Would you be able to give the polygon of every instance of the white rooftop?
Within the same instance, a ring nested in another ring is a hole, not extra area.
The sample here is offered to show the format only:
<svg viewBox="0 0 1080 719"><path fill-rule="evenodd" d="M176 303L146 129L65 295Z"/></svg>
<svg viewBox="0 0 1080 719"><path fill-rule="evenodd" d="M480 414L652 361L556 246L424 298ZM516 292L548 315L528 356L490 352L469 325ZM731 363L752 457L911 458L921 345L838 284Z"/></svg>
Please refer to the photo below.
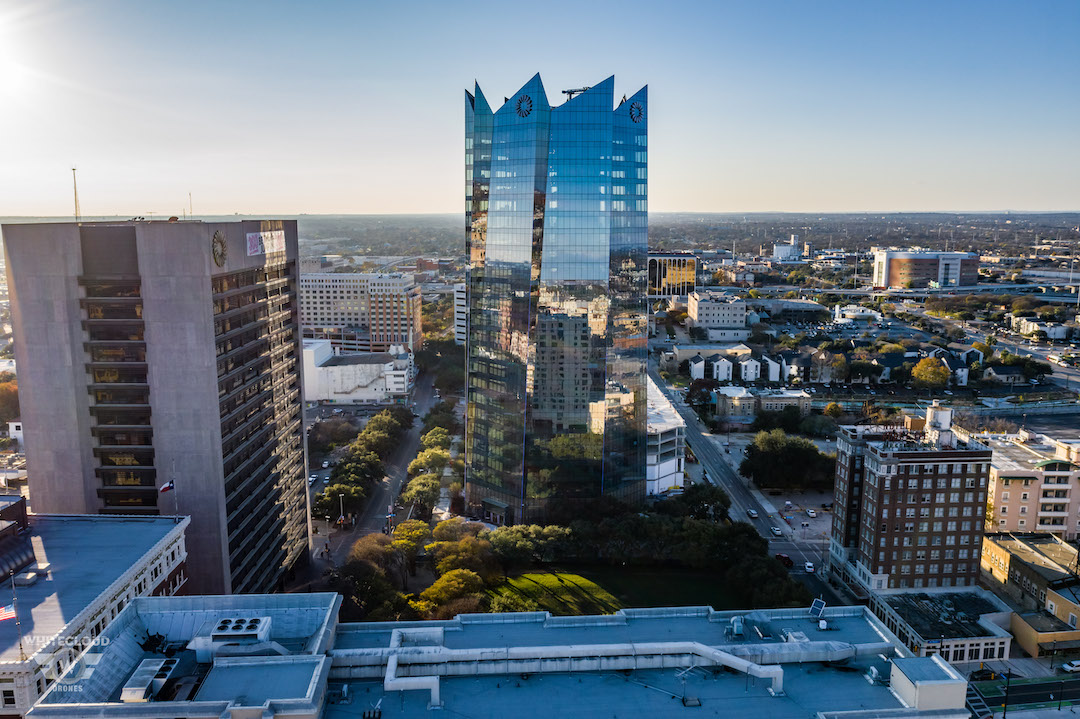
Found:
<svg viewBox="0 0 1080 719"><path fill-rule="evenodd" d="M660 432L679 427L685 427L685 422L667 398L651 378L647 377L647 428L649 433Z"/></svg>
<svg viewBox="0 0 1080 719"><path fill-rule="evenodd" d="M47 639L58 634L98 597L104 593L178 526L171 517L48 515L29 514L30 539L38 567L49 565L47 576L41 576L32 586L16 587L19 627L24 638L25 653L28 657L47 646ZM14 621L0 622L0 663L20 661L18 631ZM10 582L6 582L0 603L10 604Z"/></svg>

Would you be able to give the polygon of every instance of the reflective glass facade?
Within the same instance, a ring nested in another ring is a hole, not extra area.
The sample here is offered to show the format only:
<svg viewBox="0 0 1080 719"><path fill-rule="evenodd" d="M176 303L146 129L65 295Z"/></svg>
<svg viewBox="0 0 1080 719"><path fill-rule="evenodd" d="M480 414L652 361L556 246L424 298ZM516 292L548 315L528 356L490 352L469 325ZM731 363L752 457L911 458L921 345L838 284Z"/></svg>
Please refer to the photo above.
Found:
<svg viewBox="0 0 1080 719"><path fill-rule="evenodd" d="M493 112L478 86L466 98L466 225L469 315L466 444L466 500L471 511L497 523L522 523L589 512L605 496L633 503L645 497L647 196L647 88L615 105L613 77L552 108L538 74Z"/></svg>

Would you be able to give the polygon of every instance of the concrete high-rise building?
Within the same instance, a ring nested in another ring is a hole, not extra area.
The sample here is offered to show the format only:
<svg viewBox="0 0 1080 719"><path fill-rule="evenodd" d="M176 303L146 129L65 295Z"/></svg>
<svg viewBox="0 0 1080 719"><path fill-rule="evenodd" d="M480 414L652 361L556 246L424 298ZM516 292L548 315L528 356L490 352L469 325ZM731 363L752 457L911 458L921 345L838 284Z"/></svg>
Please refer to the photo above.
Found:
<svg viewBox="0 0 1080 719"><path fill-rule="evenodd" d="M466 226L469 296L466 443L466 499L471 511L496 524L540 520L552 509L581 510L605 496L636 504L645 497L647 249L647 89L615 104L614 78L574 92L564 105L551 107L538 74L494 112L479 89L466 94Z"/></svg>
<svg viewBox="0 0 1080 719"><path fill-rule="evenodd" d="M900 588L963 587L977 584L991 454L990 448L974 440L960 440L951 428L951 410L934 402L923 418L906 417L905 426L842 426L838 433L835 502L830 561L833 572L866 591Z"/></svg>
<svg viewBox="0 0 1080 719"><path fill-rule="evenodd" d="M386 352L396 345L415 350L422 346L421 315L421 291L411 275L400 273L313 273L300 276L300 319L304 337L310 339L329 339L339 352Z"/></svg>
<svg viewBox="0 0 1080 719"><path fill-rule="evenodd" d="M962 286L975 286L978 282L979 257L976 253L962 252L940 252L914 249L906 250L872 248L873 258L873 286L879 288L916 288Z"/></svg>
<svg viewBox="0 0 1080 719"><path fill-rule="evenodd" d="M128 221L113 222L7 225L3 226L32 507L35 511L62 514L179 514L192 516L188 534L190 591L214 593L267 591L280 586L291 568L308 557L309 531L302 420L300 335L297 320L297 238L295 221L251 221L224 223ZM158 490L172 481L175 489L166 495Z"/></svg>

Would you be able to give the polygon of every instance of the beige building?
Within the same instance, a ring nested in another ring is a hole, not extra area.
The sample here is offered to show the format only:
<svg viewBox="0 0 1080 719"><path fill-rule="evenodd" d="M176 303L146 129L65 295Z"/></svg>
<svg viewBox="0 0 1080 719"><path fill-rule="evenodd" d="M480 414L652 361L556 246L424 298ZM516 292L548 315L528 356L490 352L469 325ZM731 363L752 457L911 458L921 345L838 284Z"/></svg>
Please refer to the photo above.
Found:
<svg viewBox="0 0 1080 719"><path fill-rule="evenodd" d="M750 332L747 326L747 311L746 302L738 296L722 292L698 290L688 296L688 319L692 326L707 330L711 340L732 341L740 341L749 337Z"/></svg>
<svg viewBox="0 0 1080 719"><path fill-rule="evenodd" d="M393 345L402 345L417 350L422 344L421 315L421 291L411 275L400 273L314 273L300 276L300 319L305 339L331 339L336 349L348 352L385 352Z"/></svg>
<svg viewBox="0 0 1080 719"><path fill-rule="evenodd" d="M984 440L993 452L990 476L986 530L997 532L1049 532L1066 539L1076 539L1080 526L1080 439L1061 439L1024 430L1017 434L991 436Z"/></svg>

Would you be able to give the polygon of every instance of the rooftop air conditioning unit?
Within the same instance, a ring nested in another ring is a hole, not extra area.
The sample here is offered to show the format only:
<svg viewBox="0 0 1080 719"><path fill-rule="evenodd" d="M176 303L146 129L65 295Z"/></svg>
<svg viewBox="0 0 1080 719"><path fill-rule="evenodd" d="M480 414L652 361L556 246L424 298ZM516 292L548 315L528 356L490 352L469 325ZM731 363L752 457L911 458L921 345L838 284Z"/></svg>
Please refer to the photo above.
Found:
<svg viewBox="0 0 1080 719"><path fill-rule="evenodd" d="M269 637L270 625L271 621L269 617L237 618L220 618L211 633L211 641L215 643L257 643L267 641Z"/></svg>
<svg viewBox="0 0 1080 719"><path fill-rule="evenodd" d="M126 703L148 702L151 698L155 676L160 672L165 662L165 658L152 658L144 660L140 663L124 685L121 692L120 701Z"/></svg>

